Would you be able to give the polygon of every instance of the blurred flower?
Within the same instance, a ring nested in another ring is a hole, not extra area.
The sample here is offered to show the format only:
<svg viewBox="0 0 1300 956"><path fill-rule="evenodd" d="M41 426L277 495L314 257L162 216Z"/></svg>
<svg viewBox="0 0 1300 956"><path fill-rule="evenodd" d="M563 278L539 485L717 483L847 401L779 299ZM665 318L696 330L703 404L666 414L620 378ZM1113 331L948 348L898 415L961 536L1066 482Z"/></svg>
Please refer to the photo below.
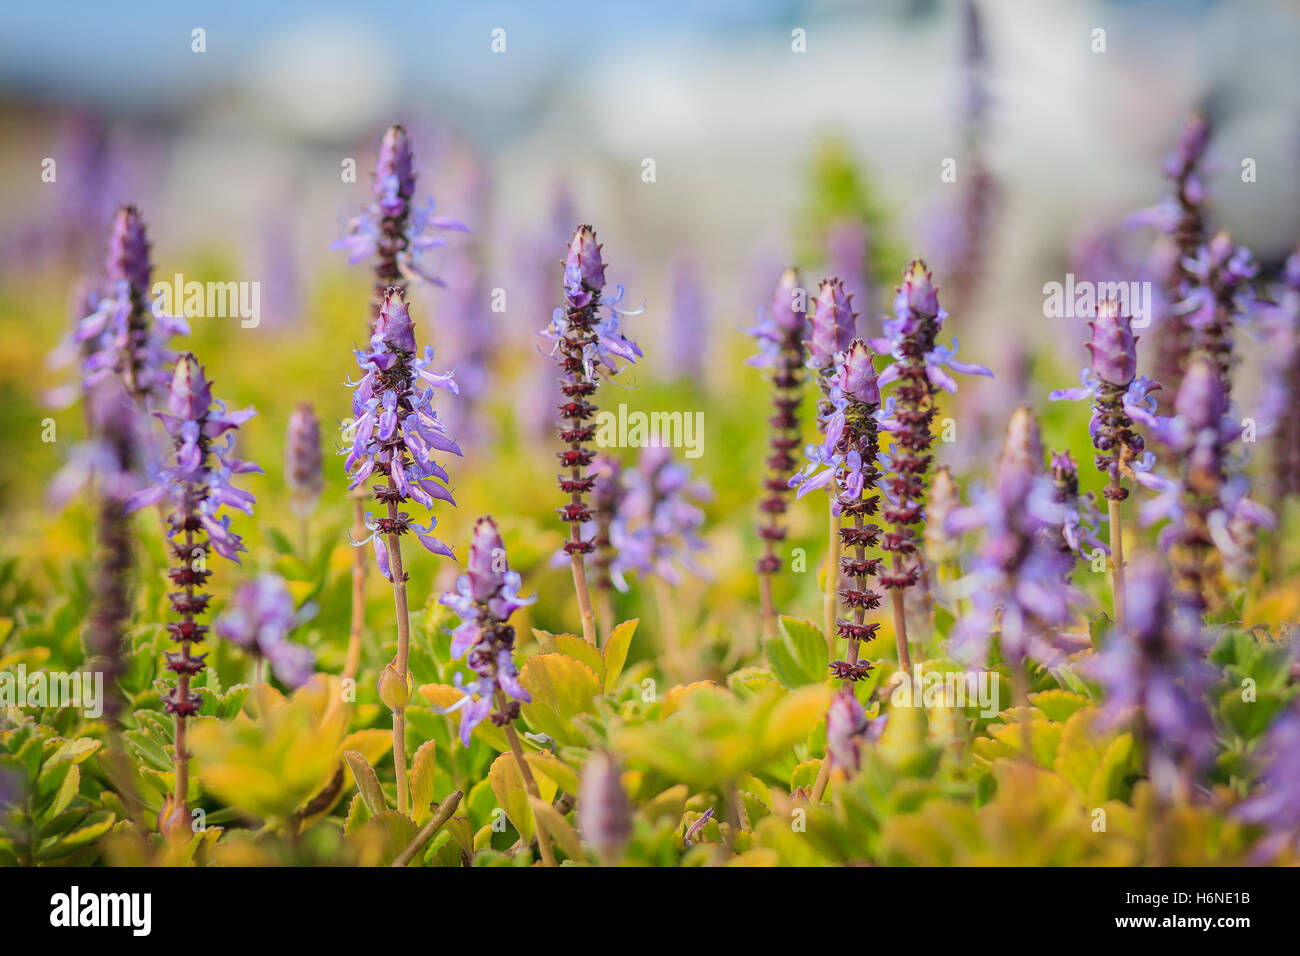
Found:
<svg viewBox="0 0 1300 956"><path fill-rule="evenodd" d="M845 689L835 695L828 710L826 719L827 755L833 765L853 774L859 769L861 761L859 746L867 734L869 723L864 709L851 690Z"/></svg>
<svg viewBox="0 0 1300 956"><path fill-rule="evenodd" d="M300 623L293 599L283 580L278 575L264 574L237 587L228 609L213 623L216 634L242 648L255 658L267 660L277 678L288 687L295 688L304 685L314 674L314 655L307 647L289 642L286 637Z"/></svg>
<svg viewBox="0 0 1300 956"><path fill-rule="evenodd" d="M419 262L423 253L445 244L446 240L438 232L450 230L468 232L468 226L454 219L434 215L435 204L431 197L425 206L413 205L415 183L414 160L408 135L401 125L393 125L384 134L373 177L372 200L348 224L346 233L329 248L347 250L349 265L375 257L375 311L377 315L388 289L396 288L405 293L407 280L442 285L443 281L426 270Z"/></svg>
<svg viewBox="0 0 1300 956"><path fill-rule="evenodd" d="M775 550L776 543L784 540L788 531L781 519L788 508L788 484L797 464L792 452L800 443L798 413L803 383L801 372L809 326L804 310L805 295L797 271L790 267L783 272L773 293L770 306L761 316L759 325L749 332L759 341L760 354L750 359L749 364L770 369L773 411L769 420L769 454L766 460L767 472L763 484L766 494L759 504L761 515L758 532L763 544L763 555L758 559L757 570L762 574L771 574L780 569L780 559Z"/></svg>
<svg viewBox="0 0 1300 956"><path fill-rule="evenodd" d="M173 335L189 335L188 324L179 317L163 315L152 309L150 286L152 267L144 223L135 206L125 206L118 211L112 226L105 268L105 285L94 300L95 310L81 319L72 339L83 347L82 373L84 389L88 389L107 376L117 374L133 397L142 400L162 400L167 385L169 365L176 356L165 344Z"/></svg>
<svg viewBox="0 0 1300 956"><path fill-rule="evenodd" d="M617 861L632 832L632 812L616 766L606 754L595 750L588 759L584 768L578 796L578 823L583 837L607 865Z"/></svg>
<svg viewBox="0 0 1300 956"><path fill-rule="evenodd" d="M1300 248L1286 260L1282 280L1271 292L1272 305L1262 307L1262 324L1265 330L1266 352L1260 418L1270 433L1272 489L1275 496L1300 494L1300 417L1293 412L1300 407Z"/></svg>
<svg viewBox="0 0 1300 956"><path fill-rule="evenodd" d="M692 555L706 549L698 533L705 516L697 503L712 499L712 491L704 482L692 480L688 467L673 460L673 451L666 447L652 445L643 448L635 467L624 471L625 495L622 508L611 528L611 538L616 554L611 570L615 585L621 590L627 590L625 576L633 571L657 575L673 586L682 582L681 566L696 575L704 573L693 561Z"/></svg>
<svg viewBox="0 0 1300 956"><path fill-rule="evenodd" d="M705 375L705 360L709 353L709 310L706 285L696 256L684 253L673 259L670 271L671 303L667 333L667 357L672 374L676 377L701 384Z"/></svg>
<svg viewBox="0 0 1300 956"><path fill-rule="evenodd" d="M1091 493L1086 497L1081 497L1079 492L1078 467L1071 453L1067 450L1063 452L1052 451L1050 471L1054 491L1053 500L1062 507L1061 525L1051 533L1062 552L1070 554L1073 565L1072 555L1083 556L1085 547L1109 554L1109 547L1097 536L1101 518Z"/></svg>
<svg viewBox="0 0 1300 956"><path fill-rule="evenodd" d="M1268 861L1287 849L1300 854L1300 705L1294 703L1272 723L1259 751L1266 761L1260 787L1255 793L1236 808L1235 816L1248 823L1260 825L1267 829L1268 835L1257 849L1257 856Z"/></svg>
<svg viewBox="0 0 1300 956"><path fill-rule="evenodd" d="M1187 327L1185 353L1203 352L1215 360L1226 394L1231 388L1231 369L1234 362L1232 327L1235 321L1250 316L1257 307L1250 283L1259 270L1247 248L1236 246L1226 232L1219 231L1182 264L1188 278L1184 299L1173 308Z"/></svg>
<svg viewBox="0 0 1300 956"><path fill-rule="evenodd" d="M453 632L451 654L455 659L467 654L466 662L478 678L462 686L461 674L456 674L456 682L466 694L445 712L461 711L460 740L468 747L473 728L491 714L494 725L504 725L519 717L519 701L530 702L532 698L519 681L513 658L515 631L507 622L514 611L537 600L519 598L520 576L509 568L503 541L491 516L483 516L476 521L468 559L468 573L459 578L455 591L443 594L439 602L457 613L463 621ZM494 711L498 690L502 693L501 706Z"/></svg>
<svg viewBox="0 0 1300 956"><path fill-rule="evenodd" d="M301 518L309 515L314 509L323 489L324 483L320 425L313 406L308 402L300 402L290 417L286 442L286 475L292 496L292 508Z"/></svg>
<svg viewBox="0 0 1300 956"><path fill-rule="evenodd" d="M839 279L826 279L821 282L810 316L812 332L809 348L808 367L824 375L829 375L833 369L835 355L849 347L855 333L856 315L853 311L850 296Z"/></svg>
<svg viewBox="0 0 1300 956"><path fill-rule="evenodd" d="M1206 704L1215 673L1203 659L1203 638L1194 619L1179 613L1168 575L1159 560L1145 555L1131 562L1126 577L1128 617L1128 631L1112 636L1089 670L1107 691L1102 713L1112 726L1135 723L1135 736L1146 755L1150 777L1160 792L1168 794L1193 770L1206 767L1216 754L1216 735Z"/></svg>

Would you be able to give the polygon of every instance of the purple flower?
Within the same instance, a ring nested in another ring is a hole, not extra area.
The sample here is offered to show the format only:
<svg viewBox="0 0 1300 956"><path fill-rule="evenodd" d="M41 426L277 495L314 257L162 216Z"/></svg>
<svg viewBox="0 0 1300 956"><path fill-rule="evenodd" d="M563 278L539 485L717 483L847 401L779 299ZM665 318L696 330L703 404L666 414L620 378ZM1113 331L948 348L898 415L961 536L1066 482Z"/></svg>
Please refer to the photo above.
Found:
<svg viewBox="0 0 1300 956"><path fill-rule="evenodd" d="M1145 525L1166 518L1171 522L1161 533L1161 548L1173 550L1173 562L1183 597L1202 611L1218 598L1216 560L1241 561L1249 554L1249 535L1255 527L1271 527L1274 523L1273 514L1250 498L1247 476L1234 472L1229 455L1231 445L1240 439L1240 425L1230 413L1220 371L1207 355L1194 355L1174 402L1175 416L1157 419L1154 434L1183 461L1183 474L1178 480L1166 482L1161 495L1144 506L1140 516Z"/></svg>
<svg viewBox="0 0 1300 956"><path fill-rule="evenodd" d="M309 515L314 508L323 490L324 483L320 425L313 407L308 401L298 404L291 416L287 432L285 470L292 497L292 508L301 518Z"/></svg>
<svg viewBox="0 0 1300 956"><path fill-rule="evenodd" d="M458 393L452 373L432 373L433 351L426 345L423 358L416 358L414 328L401 289L393 288L387 292L367 351L356 353L359 366L366 372L359 381L347 383L354 388L353 405L355 437L344 464L353 490L376 473L386 478L387 484L374 486L375 499L390 506L390 513L377 519L367 514L367 528L373 533L355 546L373 541L377 563L385 579L393 580L385 538L415 531L420 542L431 553L454 557L452 549L431 535L437 519L431 517L427 526L411 521L405 512L396 512L396 507L412 499L430 510L436 498L455 504L448 487L449 475L433 457L435 451L461 455L458 445L445 435L445 427L432 407L434 387Z"/></svg>
<svg viewBox="0 0 1300 956"><path fill-rule="evenodd" d="M849 347L855 334L856 314L852 309L851 295L847 294L840 279L823 279L813 306L811 316L812 336L809 345L809 367L825 375L831 374L835 355Z"/></svg>
<svg viewBox="0 0 1300 956"><path fill-rule="evenodd" d="M877 384L900 383L881 413L893 419L893 449L881 460L893 473L886 480L887 501L881 516L895 527L883 536L882 547L895 556L894 567L880 578L882 586L899 591L917 583L921 570L917 559L918 537L914 527L923 520L927 473L931 462L931 425L937 411L935 400L938 390L955 391L957 386L947 370L991 376L989 369L955 360L956 340L951 351L935 342L946 313L940 304L936 287L923 261L913 259L894 298L895 318L884 321L884 337L869 342L878 351L891 355L894 360L880 375ZM898 406L890 415L892 401Z"/></svg>
<svg viewBox="0 0 1300 956"><path fill-rule="evenodd" d="M215 621L214 629L219 636L239 646L255 658L268 660L277 678L288 687L299 687L306 683L314 673L314 656L310 649L287 641L287 636L297 625L300 619L288 588L278 575L264 574L237 587L229 608Z"/></svg>
<svg viewBox="0 0 1300 956"><path fill-rule="evenodd" d="M1203 635L1192 617L1178 613L1177 602L1168 575L1160 561L1144 556L1131 562L1126 579L1128 618L1127 632L1113 635L1092 664L1091 673L1107 689L1103 713L1110 725L1124 725L1141 715L1135 731L1147 759L1149 776L1161 793L1171 793L1180 781L1185 787L1187 772L1207 766L1213 760L1217 749L1214 728L1205 702L1215 674L1202 658Z"/></svg>
<svg viewBox="0 0 1300 956"><path fill-rule="evenodd" d="M1083 554L1086 547L1109 554L1109 547L1097 536L1101 518L1091 491L1087 497L1080 497L1077 465L1070 451L1061 452L1053 451L1051 455L1050 470L1054 491L1053 500L1062 507L1061 525L1052 533L1061 551L1070 556Z"/></svg>
<svg viewBox="0 0 1300 956"><path fill-rule="evenodd" d="M331 248L347 250L349 265L375 257L375 293L374 308L377 315L388 289L396 288L405 293L407 280L442 285L442 280L427 271L418 261L424 253L447 243L438 233L449 230L468 232L467 225L453 219L434 215L434 202L431 197L425 206L413 205L415 181L413 156L408 135L401 125L394 125L385 132L374 173L372 201L348 223L346 235L331 244Z"/></svg>
<svg viewBox="0 0 1300 956"><path fill-rule="evenodd" d="M1110 385L1126 388L1136 375L1137 359L1136 344L1139 337L1133 334L1131 316L1121 315L1116 303L1106 300L1098 309L1096 318L1088 323L1092 333L1092 339L1086 346L1092 358L1092 370L1101 380Z"/></svg>
<svg viewBox="0 0 1300 956"><path fill-rule="evenodd" d="M759 341L760 354L750 359L748 364L770 369L772 400L767 471L763 485L767 495L759 503L761 515L758 531L764 550L756 566L760 574L771 574L780 569L780 559L775 550L777 543L785 539L787 530L781 519L788 508L788 487L797 463L792 453L800 444L798 411L803 384L804 343L810 331L804 307L805 297L797 271L790 267L782 273L773 294L770 307L760 318L760 324L749 332Z"/></svg>
<svg viewBox="0 0 1300 956"><path fill-rule="evenodd" d="M167 668L178 675L177 688L164 698L165 709L180 719L197 714L201 698L188 690L190 678L202 670L205 654L191 656L191 644L202 641L209 627L195 621L207 608L209 596L198 592L211 574L202 558L210 550L238 564L238 553L246 550L239 536L230 529L231 518L222 512L227 506L251 515L255 498L232 484L233 475L261 471L257 466L233 457L235 431L256 414L251 408L229 413L223 403L214 401L206 374L192 353L184 353L177 361L168 396L168 412L156 412L174 446L171 465L152 475L152 485L133 494L126 503L127 513L168 499L174 507L167 524L176 560L168 576L180 590L169 595L172 608L181 620L167 624L172 639L182 645L180 653L167 653Z"/></svg>
<svg viewBox="0 0 1300 956"><path fill-rule="evenodd" d="M705 483L693 480L687 467L673 460L672 449L651 445L642 449L636 467L624 471L624 496L621 509L611 526L610 537L616 556L611 567L611 576L618 590L627 590L626 575L632 572L657 575L673 586L683 581L682 566L696 576L705 573L693 562L693 555L707 548L698 533L705 516L698 503L712 499L712 491Z"/></svg>
<svg viewBox="0 0 1300 956"><path fill-rule="evenodd" d="M167 385L169 364L177 357L165 344L174 335L187 335L190 329L183 319L160 314L151 308L150 283L152 268L144 223L135 206L125 206L119 210L113 222L105 268L106 284L94 301L94 311L82 318L72 338L83 350L82 372L84 387L88 389L107 376L118 374L131 395L140 400L162 398Z"/></svg>
<svg viewBox="0 0 1300 956"><path fill-rule="evenodd" d="M1058 645L1059 635L1080 595L1063 581L1072 563L1051 540L1051 531L1064 523L1065 509L1056 502L1052 480L1022 456L1008 455L1001 457L992 488L975 489L970 505L953 509L945 522L948 534L959 534L981 527L983 532L971 577L972 611L963 617L951 641L954 654L967 661L987 664L993 639L996 634L1002 659L1016 663L1030 658L1050 667L1066 654Z"/></svg>
<svg viewBox="0 0 1300 956"><path fill-rule="evenodd" d="M1264 374L1264 393L1260 399L1262 427L1270 431L1270 445L1273 450L1270 461L1273 491L1277 497L1300 494L1300 417L1292 412L1300 406L1300 249L1288 258L1283 273L1283 281L1270 292L1273 305L1263 308L1262 321L1266 334L1267 349Z"/></svg>
<svg viewBox="0 0 1300 956"><path fill-rule="evenodd" d="M582 471L592 463L596 453L588 446L595 436L595 426L588 423L598 409L589 399L595 394L601 377L611 377L620 371L619 359L632 363L643 354L637 345L624 337L619 329L620 315L632 314L614 308L624 294L620 285L612 299L602 299L606 268L593 227L581 224L572 236L564 263L565 307L555 310L551 323L541 334L554 342L551 354L556 355L562 374L559 387L565 400L557 406L562 420L557 430L566 448L556 454L567 474L556 475L559 487L570 499L558 512L561 520L571 526L570 536L563 546L570 557L592 553L595 545L580 530L593 516L583 497L591 490L595 479ZM579 564L575 563L575 576L580 572Z"/></svg>
<svg viewBox="0 0 1300 956"><path fill-rule="evenodd" d="M618 768L606 754L600 751L593 751L584 768L578 796L578 824L583 837L607 865L615 863L632 834L633 818L627 795L621 783Z"/></svg>
<svg viewBox="0 0 1300 956"><path fill-rule="evenodd" d="M1220 231L1182 262L1188 279L1183 300L1174 307L1186 327L1185 353L1204 352L1214 359L1226 393L1230 390L1233 359L1233 323L1253 313L1257 306L1249 283L1259 271L1248 249L1236 246L1226 232Z"/></svg>
<svg viewBox="0 0 1300 956"><path fill-rule="evenodd" d="M867 734L869 723L864 709L851 690L846 689L836 694L829 707L826 718L827 754L833 765L853 774L860 768L861 760L859 746Z"/></svg>
<svg viewBox="0 0 1300 956"><path fill-rule="evenodd" d="M536 600L519 598L520 576L509 568L503 541L493 519L486 515L476 522L469 553L468 573L460 577L455 592L443 593L440 603L454 610L463 620L453 633L451 652L456 659L467 654L466 661L477 678L463 685L459 673L455 681L465 692L464 696L444 712L461 711L460 739L468 747L473 728L490 714L495 725L502 726L519 717L519 702L531 702L531 696L518 680L518 672L513 661L515 630L507 622L514 611Z"/></svg>
<svg viewBox="0 0 1300 956"><path fill-rule="evenodd" d="M1289 848L1294 852L1300 852L1300 707L1294 704L1271 725L1261 749L1261 754L1267 761L1258 791L1236 808L1234 815L1245 822L1264 826L1269 834L1257 848L1257 856L1268 861Z"/></svg>

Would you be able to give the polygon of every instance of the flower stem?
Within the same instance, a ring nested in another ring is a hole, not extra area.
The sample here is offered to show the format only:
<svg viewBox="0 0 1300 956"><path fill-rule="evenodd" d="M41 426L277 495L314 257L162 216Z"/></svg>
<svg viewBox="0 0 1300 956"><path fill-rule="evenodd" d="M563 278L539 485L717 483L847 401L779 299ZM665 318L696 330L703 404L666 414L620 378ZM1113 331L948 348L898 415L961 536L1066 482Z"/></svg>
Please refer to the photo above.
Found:
<svg viewBox="0 0 1300 956"><path fill-rule="evenodd" d="M761 620L764 639L773 639L777 632L777 622L773 596L772 575L767 572L759 572L759 586L761 605Z"/></svg>
<svg viewBox="0 0 1300 956"><path fill-rule="evenodd" d="M594 646L598 643L594 615L591 604L586 574L584 556L576 552L571 555L571 561L576 594L580 612L584 639ZM572 528L573 540L580 540L580 535L576 523Z"/></svg>
<svg viewBox="0 0 1300 956"><path fill-rule="evenodd" d="M351 624L347 654L343 675L344 679L354 679L358 671L365 620L365 589L366 571L365 548L353 547ZM366 535L364 516L364 493L354 493L352 497L354 504L351 534L354 541L362 541Z"/></svg>
<svg viewBox="0 0 1300 956"><path fill-rule="evenodd" d="M1116 496L1108 497L1109 531L1111 554L1111 578L1115 617L1117 626L1122 632L1126 625L1123 542L1120 518L1120 499ZM1114 476L1111 483L1112 489L1119 489L1119 477Z"/></svg>
<svg viewBox="0 0 1300 956"><path fill-rule="evenodd" d="M685 676L684 653L676 622L672 592L663 578L654 576L654 584L659 623L663 637L667 669L675 676Z"/></svg>
<svg viewBox="0 0 1300 956"><path fill-rule="evenodd" d="M172 811L167 822L170 833L183 833L174 825L184 820L189 831L188 785L189 777L189 754L187 748L187 718L178 712L174 718L174 770L175 786ZM175 700L182 702L187 701L190 693L190 674L183 669L178 674ZM185 533L185 562L193 561L194 543L193 531L187 529ZM187 606L192 606L194 598L194 585L187 582L185 589ZM190 641L183 641L181 645L181 661L188 661L190 657ZM186 611L187 622L192 620L192 612Z"/></svg>
<svg viewBox="0 0 1300 956"><path fill-rule="evenodd" d="M541 796L532 772L524 756L520 740L512 722L507 722L503 729L509 743L513 757L519 769L529 795L540 800ZM545 866L551 867L555 865L549 834L542 820L535 818L539 850ZM496 694L498 709L503 711L507 708L504 695L498 690Z"/></svg>
<svg viewBox="0 0 1300 956"><path fill-rule="evenodd" d="M462 790L455 790L440 803L434 815L417 834L410 844L400 852L391 865L394 869L406 867L437 832L451 817L464 796Z"/></svg>
<svg viewBox="0 0 1300 956"><path fill-rule="evenodd" d="M904 596L905 592L903 588L893 588L890 593L896 636L897 651L900 667L906 674L911 675L912 669L908 639ZM902 557L896 550L892 555L892 568L895 576L902 574Z"/></svg>
<svg viewBox="0 0 1300 956"><path fill-rule="evenodd" d="M839 565L840 561L840 517L834 513L833 502L829 513L829 527L828 550L826 562L823 606L825 635L831 660L836 658L836 615Z"/></svg>
<svg viewBox="0 0 1300 956"><path fill-rule="evenodd" d="M396 610L398 639L396 667L404 694L407 680L410 634L410 628L405 575L402 563L400 536L393 532L387 536ZM393 709L393 745L398 811L404 815L408 814L408 802L405 743L405 705ZM396 502L388 501L389 518L394 522L398 522L398 511Z"/></svg>

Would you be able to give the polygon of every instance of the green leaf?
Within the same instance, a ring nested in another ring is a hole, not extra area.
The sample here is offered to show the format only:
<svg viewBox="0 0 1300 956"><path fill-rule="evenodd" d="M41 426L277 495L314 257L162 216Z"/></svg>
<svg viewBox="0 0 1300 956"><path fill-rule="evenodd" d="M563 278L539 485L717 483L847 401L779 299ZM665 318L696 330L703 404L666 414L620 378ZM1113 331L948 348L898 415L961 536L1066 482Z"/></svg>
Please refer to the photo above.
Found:
<svg viewBox="0 0 1300 956"><path fill-rule="evenodd" d="M605 671L604 659L600 650L580 636L567 633L558 635L534 628L533 633L539 642L543 653L566 655L582 662L603 678Z"/></svg>
<svg viewBox="0 0 1300 956"><path fill-rule="evenodd" d="M602 692L600 677L592 668L572 657L561 654L543 654L530 657L521 668L520 683L531 693L532 701L521 705L522 715L534 732L544 733L560 746L581 746L588 743L575 727L574 718L580 714L594 712L593 699Z"/></svg>
<svg viewBox="0 0 1300 956"><path fill-rule="evenodd" d="M344 752L344 758L352 772L358 791L362 797L372 817L377 817L389 809L376 774L363 755L356 751L349 750Z"/></svg>
<svg viewBox="0 0 1300 956"><path fill-rule="evenodd" d="M764 642L764 648L774 673L785 686L792 689L809 684L825 683L828 675L827 665L828 657L827 645L821 629L810 622L782 615L780 622L780 635Z"/></svg>
<svg viewBox="0 0 1300 956"><path fill-rule="evenodd" d="M621 623L610 633L603 651L604 669L604 687L606 691L613 687L624 668L632 640L640 620L634 618Z"/></svg>
<svg viewBox="0 0 1300 956"><path fill-rule="evenodd" d="M431 806L436 799L435 792L435 757L436 749L434 741L430 740L420 746L414 756L410 776L410 784L412 803L412 814L417 825L422 825L433 813Z"/></svg>
<svg viewBox="0 0 1300 956"><path fill-rule="evenodd" d="M518 765L511 754L499 754L489 769L488 779L498 804L526 844L531 841L536 832L535 821L529 803L529 796ZM554 784L544 778L538 781L538 788L542 798L548 801L554 797L555 789Z"/></svg>

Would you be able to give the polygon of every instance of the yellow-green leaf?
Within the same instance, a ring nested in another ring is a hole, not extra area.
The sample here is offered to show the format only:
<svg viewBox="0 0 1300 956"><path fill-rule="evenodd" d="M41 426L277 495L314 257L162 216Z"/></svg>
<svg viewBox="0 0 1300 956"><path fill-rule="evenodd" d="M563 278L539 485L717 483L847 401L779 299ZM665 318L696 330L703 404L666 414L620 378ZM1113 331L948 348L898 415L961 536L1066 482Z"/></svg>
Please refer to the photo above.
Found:
<svg viewBox="0 0 1300 956"><path fill-rule="evenodd" d="M594 711L593 699L602 692L600 677L591 667L572 657L561 654L543 654L528 658L521 671L520 681L532 697L532 701L521 706L524 718L535 732L544 733L559 745L583 746L586 742L572 723L577 715Z"/></svg>
<svg viewBox="0 0 1300 956"><path fill-rule="evenodd" d="M435 799L435 742L430 740L422 744L415 754L409 776L412 801L412 815L417 825L422 825L433 813L431 806Z"/></svg>
<svg viewBox="0 0 1300 956"><path fill-rule="evenodd" d="M603 678L605 671L605 663L600 650L580 636L567 633L558 635L534 628L533 633L538 640L543 653L551 654L555 653L567 655L585 663Z"/></svg>
<svg viewBox="0 0 1300 956"><path fill-rule="evenodd" d="M355 751L346 751L343 756L351 770L359 792L372 816L377 817L389 809L375 771L361 754Z"/></svg>
<svg viewBox="0 0 1300 956"><path fill-rule="evenodd" d="M607 691L614 686L624 668L632 640L640 620L634 618L621 623L610 633L603 651L604 669L604 687Z"/></svg>
<svg viewBox="0 0 1300 956"><path fill-rule="evenodd" d="M536 819L542 822L551 838L565 853L571 860L582 860L583 856L577 835L567 820L549 802L529 796L528 801Z"/></svg>

